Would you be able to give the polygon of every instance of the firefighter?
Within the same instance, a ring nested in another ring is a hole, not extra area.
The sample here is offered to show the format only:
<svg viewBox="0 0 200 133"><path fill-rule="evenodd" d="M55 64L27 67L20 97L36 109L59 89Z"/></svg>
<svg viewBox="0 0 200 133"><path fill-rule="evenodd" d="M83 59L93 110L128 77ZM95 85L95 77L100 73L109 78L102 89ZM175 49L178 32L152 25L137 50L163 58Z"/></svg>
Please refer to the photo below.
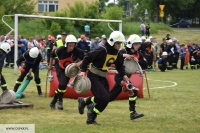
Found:
<svg viewBox="0 0 200 133"><path fill-rule="evenodd" d="M166 69L169 64L167 61L167 52L164 52L163 51L162 56L158 61L158 68L159 68L161 72L165 72Z"/></svg>
<svg viewBox="0 0 200 133"><path fill-rule="evenodd" d="M53 37L50 35L48 35L48 41L46 43L47 57L47 63L49 64L50 59L50 55L53 48L53 44L51 38Z"/></svg>
<svg viewBox="0 0 200 133"><path fill-rule="evenodd" d="M168 54L167 61L168 59L169 65L167 66L167 70L173 70L172 64L174 60L176 48L172 40L170 39L168 42L167 52Z"/></svg>
<svg viewBox="0 0 200 133"><path fill-rule="evenodd" d="M142 41L140 37L138 35L134 34L130 36L126 42L126 48L122 50L120 50L120 52L124 58L129 60L129 59L133 58L136 62L138 62L143 70L146 69L148 64L142 53L141 54L138 50ZM135 107L138 91L139 90L135 89L132 91L134 92L133 95L129 96L129 101L130 119L133 120L144 116L144 114L138 114L135 109ZM115 76L115 82L116 82L113 88L110 92L110 101L111 101L115 100L117 96L121 93L122 90L121 81L123 81L123 77L121 75L117 74ZM132 76L127 74L129 78L130 76Z"/></svg>
<svg viewBox="0 0 200 133"><path fill-rule="evenodd" d="M145 43L148 44L146 46L145 57L148 63L148 65L147 69L152 69L153 67L152 68L153 60L153 52L154 48L152 44L150 39L146 39Z"/></svg>
<svg viewBox="0 0 200 133"><path fill-rule="evenodd" d="M2 70L4 63L5 57L6 59L6 53L7 55L10 51L11 50L10 45L9 43L3 42L0 47L0 84L3 91L9 90L7 89L7 85L4 77L2 74Z"/></svg>
<svg viewBox="0 0 200 133"><path fill-rule="evenodd" d="M109 89L109 85L107 80L106 77L108 66L109 68L111 64L115 64L117 70L119 74L120 75L127 81L129 80L127 76L125 75L125 71L123 63L123 59L122 55L118 52L121 46L121 42L125 42L125 38L123 34L119 31L113 31L110 35L110 36L105 45L98 48L93 51L86 54L83 60L82 66L81 68L82 72L79 74L82 76L86 76L87 67L91 62L91 67L87 75L91 82L91 90L94 96L85 98L81 97L78 98L78 109L80 114L84 114L84 108L87 104L88 109L87 118L86 124L98 124L95 120L98 114L99 115L106 108L110 100ZM94 104L96 105L92 104L91 103L96 103Z"/></svg>
<svg viewBox="0 0 200 133"><path fill-rule="evenodd" d="M191 49L190 56L190 65L191 69L196 69L195 65L197 64L197 54L198 50L196 49L194 44L193 44Z"/></svg>
<svg viewBox="0 0 200 133"><path fill-rule="evenodd" d="M66 66L70 64L75 62L78 58L82 60L84 56L84 54L80 49L76 47L77 41L76 37L73 35L68 35L66 39L65 40L65 45L53 50L51 54L50 62L48 67L49 71L52 69L53 59L55 59L57 56L58 62L55 67L56 69L57 76L59 83L58 88L55 92L55 94L50 104L51 109L55 109L55 105L58 100L58 108L59 110L63 110L63 96L66 91L66 88L68 83L70 79L70 78L65 76L65 70ZM78 68L82 62L83 61L79 61L76 65Z"/></svg>
<svg viewBox="0 0 200 133"><path fill-rule="evenodd" d="M30 70L31 69L34 74L34 78L37 88L38 94L39 96L43 96L41 89L41 81L39 75L39 65L43 58L42 57L41 53L40 53L38 48L36 47L34 47L29 50L28 50L16 61L17 65L18 66L21 73L17 80L13 91L17 92L18 89L24 79L24 78ZM24 62L24 65L22 65L22 62Z"/></svg>

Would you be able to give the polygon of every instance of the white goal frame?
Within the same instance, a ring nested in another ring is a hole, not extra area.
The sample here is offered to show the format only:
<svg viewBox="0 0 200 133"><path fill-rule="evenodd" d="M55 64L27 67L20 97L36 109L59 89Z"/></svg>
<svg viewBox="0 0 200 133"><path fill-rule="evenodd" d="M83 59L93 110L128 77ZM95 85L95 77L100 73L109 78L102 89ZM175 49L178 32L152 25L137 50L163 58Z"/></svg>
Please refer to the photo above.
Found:
<svg viewBox="0 0 200 133"><path fill-rule="evenodd" d="M119 23L119 31L123 32L122 31L122 20L113 20L97 19L93 19L81 18L77 18L61 17L46 16L34 15L20 14L17 14L13 15L4 15L2 18L2 20L10 29L11 27L3 21L3 17L6 16L12 16L16 17L13 19L15 20L14 25L14 32L15 30L14 35L15 43L14 47L15 51L14 56L14 74L17 74L18 73L18 69L16 63L16 62L18 58L18 18L21 17L37 18L49 19L53 19L68 20L84 21L100 22L107 22L110 29L112 30L110 26L109 25L110 22L115 23Z"/></svg>

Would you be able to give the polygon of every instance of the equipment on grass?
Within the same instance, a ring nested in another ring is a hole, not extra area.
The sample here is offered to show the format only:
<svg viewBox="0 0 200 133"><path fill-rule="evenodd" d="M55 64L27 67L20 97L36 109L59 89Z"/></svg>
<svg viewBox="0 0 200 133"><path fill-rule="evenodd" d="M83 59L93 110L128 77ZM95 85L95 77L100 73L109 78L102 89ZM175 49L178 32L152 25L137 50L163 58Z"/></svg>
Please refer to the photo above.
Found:
<svg viewBox="0 0 200 133"><path fill-rule="evenodd" d="M16 93L16 98L18 99L26 97L25 96L25 94L23 93L26 88L30 82L33 78L31 74L32 70L33 69L30 69L26 79L22 85L18 90Z"/></svg>
<svg viewBox="0 0 200 133"><path fill-rule="evenodd" d="M8 90L4 91L1 95L0 100L2 104L13 104L16 99L16 96L14 91L12 90Z"/></svg>
<svg viewBox="0 0 200 133"><path fill-rule="evenodd" d="M52 73L51 69L50 72L48 69L47 73L46 82L45 93L45 97L47 97L47 92L48 80L49 82L53 81L53 77L54 78L52 74Z"/></svg>

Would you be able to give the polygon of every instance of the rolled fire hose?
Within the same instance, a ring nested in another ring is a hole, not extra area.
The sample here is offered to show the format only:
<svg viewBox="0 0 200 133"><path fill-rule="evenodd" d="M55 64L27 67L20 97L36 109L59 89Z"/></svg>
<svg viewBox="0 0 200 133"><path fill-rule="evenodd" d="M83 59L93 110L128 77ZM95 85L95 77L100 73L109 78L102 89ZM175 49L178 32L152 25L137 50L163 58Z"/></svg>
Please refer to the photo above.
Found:
<svg viewBox="0 0 200 133"><path fill-rule="evenodd" d="M2 93L0 98L1 102L1 103L6 104L13 104L16 99L16 95L14 91L12 90L7 90Z"/></svg>
<svg viewBox="0 0 200 133"><path fill-rule="evenodd" d="M127 60L129 59L125 59L124 62L125 69L126 73L132 75L130 74L136 73L140 73L141 76L143 76L143 73L141 68L139 64L140 63L138 63L133 59Z"/></svg>
<svg viewBox="0 0 200 133"><path fill-rule="evenodd" d="M78 67L76 67L75 63L72 63L68 65L65 69L65 75L70 78L75 77L79 72L80 71Z"/></svg>
<svg viewBox="0 0 200 133"><path fill-rule="evenodd" d="M82 94L86 94L90 91L91 87L91 83L88 77L85 76L81 76L77 75L74 79L73 81L68 84L68 87L73 88L75 88L73 89L77 92L75 93Z"/></svg>

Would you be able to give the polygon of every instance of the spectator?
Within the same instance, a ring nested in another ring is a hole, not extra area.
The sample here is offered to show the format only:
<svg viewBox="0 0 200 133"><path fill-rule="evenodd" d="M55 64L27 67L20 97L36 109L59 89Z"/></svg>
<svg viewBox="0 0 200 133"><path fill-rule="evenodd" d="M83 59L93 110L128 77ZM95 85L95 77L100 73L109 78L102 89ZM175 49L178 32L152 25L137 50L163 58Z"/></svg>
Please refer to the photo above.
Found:
<svg viewBox="0 0 200 133"><path fill-rule="evenodd" d="M21 55L22 57L22 50L21 49L24 45L21 41L21 36L18 36L18 59Z"/></svg>
<svg viewBox="0 0 200 133"><path fill-rule="evenodd" d="M86 37L90 36L90 26L87 24L84 26L85 34Z"/></svg>
<svg viewBox="0 0 200 133"><path fill-rule="evenodd" d="M171 38L170 39L170 34L167 34L166 36L166 40L170 40Z"/></svg>
<svg viewBox="0 0 200 133"><path fill-rule="evenodd" d="M158 44L155 37L150 36L149 39L151 39L151 40L153 47L153 68L156 69L156 64L158 53Z"/></svg>
<svg viewBox="0 0 200 133"><path fill-rule="evenodd" d="M185 45L183 43L181 46L180 53L181 61L180 70L185 70L183 69L185 62L185 54L186 56Z"/></svg>
<svg viewBox="0 0 200 133"><path fill-rule="evenodd" d="M146 27L146 37L149 37L150 35L150 25L149 23Z"/></svg>
<svg viewBox="0 0 200 133"><path fill-rule="evenodd" d="M90 51L94 51L95 49L99 47L99 37L96 37L94 40L94 42L92 42L90 47Z"/></svg>
<svg viewBox="0 0 200 133"><path fill-rule="evenodd" d="M24 46L21 47L22 55L27 49L27 43L26 38L25 40L23 36L21 36L21 40L20 40Z"/></svg>
<svg viewBox="0 0 200 133"><path fill-rule="evenodd" d="M145 30L145 25L143 21L140 26L141 32L141 36L144 36Z"/></svg>
<svg viewBox="0 0 200 133"><path fill-rule="evenodd" d="M90 46L89 48L87 41L86 43L86 39L85 35L81 35L80 39L81 37L81 40L77 43L77 47L84 51L86 53L90 51Z"/></svg>
<svg viewBox="0 0 200 133"><path fill-rule="evenodd" d="M33 41L33 37L29 37L28 40L28 44L27 42L28 49L30 49L34 47Z"/></svg>
<svg viewBox="0 0 200 133"><path fill-rule="evenodd" d="M99 42L99 46L104 46L107 42L106 35L102 35L102 39L100 43Z"/></svg>

